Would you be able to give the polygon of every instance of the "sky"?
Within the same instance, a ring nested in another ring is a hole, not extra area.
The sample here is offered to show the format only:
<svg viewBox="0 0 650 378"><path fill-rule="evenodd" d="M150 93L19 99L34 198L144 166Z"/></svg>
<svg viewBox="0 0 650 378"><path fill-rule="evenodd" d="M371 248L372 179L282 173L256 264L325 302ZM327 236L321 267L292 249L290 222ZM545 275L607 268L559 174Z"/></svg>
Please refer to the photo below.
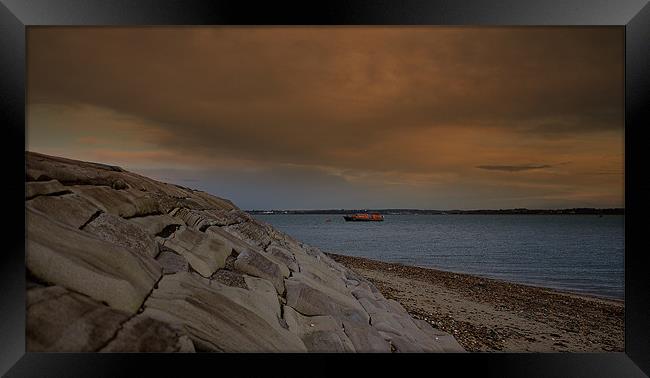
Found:
<svg viewBox="0 0 650 378"><path fill-rule="evenodd" d="M624 28L618 27L105 27L29 27L27 33L27 105L26 150L113 165L166 182L202 190L232 200L242 209L317 209L368 208L473 209L607 207L624 207Z"/></svg>

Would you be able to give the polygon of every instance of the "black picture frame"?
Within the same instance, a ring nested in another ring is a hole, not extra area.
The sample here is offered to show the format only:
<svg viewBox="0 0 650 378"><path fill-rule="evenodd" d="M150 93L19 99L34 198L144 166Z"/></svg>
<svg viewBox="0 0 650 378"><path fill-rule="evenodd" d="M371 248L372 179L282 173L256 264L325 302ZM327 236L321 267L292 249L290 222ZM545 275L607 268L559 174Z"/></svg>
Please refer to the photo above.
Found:
<svg viewBox="0 0 650 378"><path fill-rule="evenodd" d="M189 375L190 370L201 367L214 374L225 373L225 368L234 367L242 375L301 375L348 374L351 367L367 373L398 374L440 374L444 372L462 376L471 373L487 376L568 377L642 377L650 374L650 265L644 237L650 229L644 219L650 212L650 182L644 163L648 154L648 115L650 107L650 5L645 0L595 1L574 0L547 2L513 0L501 1L307 1L292 3L238 1L110 0L0 0L0 114L4 140L2 154L4 226L0 286L0 373L10 376L110 376L151 375L157 373ZM199 354L194 355L25 353L25 245L24 198L25 156L26 40L26 27L37 25L227 25L239 25L617 25L625 28L625 353L558 354L481 353L412 355L295 355L239 354L233 355Z"/></svg>

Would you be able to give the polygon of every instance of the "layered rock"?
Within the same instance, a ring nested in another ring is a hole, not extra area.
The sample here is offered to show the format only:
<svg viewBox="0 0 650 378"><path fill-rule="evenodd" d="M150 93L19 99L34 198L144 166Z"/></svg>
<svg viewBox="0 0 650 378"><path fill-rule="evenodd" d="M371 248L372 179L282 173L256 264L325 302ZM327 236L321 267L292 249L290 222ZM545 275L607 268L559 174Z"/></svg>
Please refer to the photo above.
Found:
<svg viewBox="0 0 650 378"><path fill-rule="evenodd" d="M46 213L39 212L28 207L26 216L27 222L26 264L29 271L43 281L56 284L86 295L98 301L105 302L111 307L133 313L138 310L161 275L161 267L154 259L136 251L105 241L90 233L72 227L48 217Z"/></svg>
<svg viewBox="0 0 650 378"><path fill-rule="evenodd" d="M117 351L122 352L195 352L194 347L188 336L180 329L143 315L133 315L104 305L84 295L70 291L60 286L46 286L37 285L28 291L27 326L27 350L36 352L47 351L74 352L90 352L94 351L109 352Z"/></svg>
<svg viewBox="0 0 650 378"><path fill-rule="evenodd" d="M182 226L179 230L175 232L170 238L162 242L162 246L175 252L184 257L188 262L191 267L204 277L209 277L220 268L224 267L226 259L232 251L229 245L219 239L198 231Z"/></svg>
<svg viewBox="0 0 650 378"><path fill-rule="evenodd" d="M321 352L355 352L354 346L343 330L342 325L333 317L328 315L324 316L304 316L297 312L291 306L286 306L284 311L286 321L290 330L298 335L305 345L308 351Z"/></svg>
<svg viewBox="0 0 650 378"><path fill-rule="evenodd" d="M212 351L229 352L421 352L463 351L453 337L412 318L397 302L385 299L371 283L328 257L316 248L304 244L241 211L231 202L200 191L159 182L109 165L84 162L26 152L26 208L27 228L26 259L28 272L27 305L27 351L176 352Z"/></svg>
<svg viewBox="0 0 650 378"><path fill-rule="evenodd" d="M297 336L282 327L277 317L275 309L265 299L255 298L264 295L244 289L227 286L214 281L208 281L187 272L167 276L160 283L158 289L154 291L145 304L144 314L159 320L183 327L190 336L196 348L203 351L240 352L302 352L306 350L303 344Z"/></svg>

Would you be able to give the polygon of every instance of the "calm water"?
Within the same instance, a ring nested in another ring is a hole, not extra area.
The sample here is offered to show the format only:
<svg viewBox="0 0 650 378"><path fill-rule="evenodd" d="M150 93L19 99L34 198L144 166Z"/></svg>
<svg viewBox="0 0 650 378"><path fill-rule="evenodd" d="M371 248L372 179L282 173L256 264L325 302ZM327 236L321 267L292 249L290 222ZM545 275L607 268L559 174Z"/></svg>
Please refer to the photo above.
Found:
<svg viewBox="0 0 650 378"><path fill-rule="evenodd" d="M342 215L255 215L260 219L306 243L320 248L325 251L386 261L467 273L514 282L623 299L624 291L624 216L568 215L385 215L385 222L345 222Z"/></svg>

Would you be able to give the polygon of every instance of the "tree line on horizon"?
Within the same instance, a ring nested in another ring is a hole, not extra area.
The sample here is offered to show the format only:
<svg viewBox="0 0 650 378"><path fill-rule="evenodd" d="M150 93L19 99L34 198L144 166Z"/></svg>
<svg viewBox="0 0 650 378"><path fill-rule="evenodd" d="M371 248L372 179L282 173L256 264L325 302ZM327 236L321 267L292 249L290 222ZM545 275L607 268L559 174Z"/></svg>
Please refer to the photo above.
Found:
<svg viewBox="0 0 650 378"><path fill-rule="evenodd" d="M247 212L251 214L342 214L365 213L377 213L385 215L412 215L416 214L431 215L462 214L571 214L594 215L624 215L624 208L577 208L555 209L538 209L516 208L514 209L487 209L465 210L439 210L417 209L325 209L303 210L248 210Z"/></svg>

